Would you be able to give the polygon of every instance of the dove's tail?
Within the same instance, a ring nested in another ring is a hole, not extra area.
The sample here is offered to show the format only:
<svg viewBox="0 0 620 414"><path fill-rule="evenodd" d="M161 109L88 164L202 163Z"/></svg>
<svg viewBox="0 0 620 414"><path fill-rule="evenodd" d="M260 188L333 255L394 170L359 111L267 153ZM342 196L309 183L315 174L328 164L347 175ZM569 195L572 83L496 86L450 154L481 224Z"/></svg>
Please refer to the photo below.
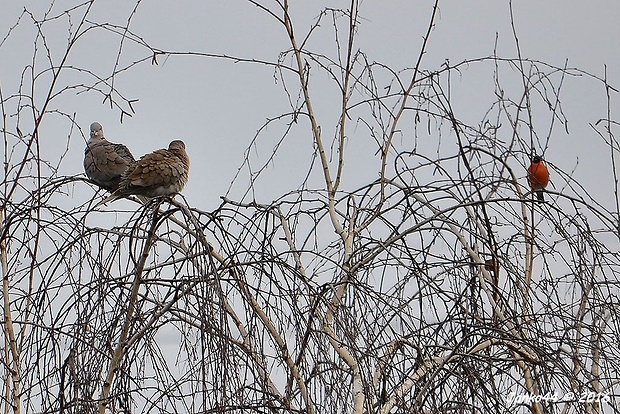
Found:
<svg viewBox="0 0 620 414"><path fill-rule="evenodd" d="M111 195L105 198L96 204L93 208L94 209L95 209L103 205L121 198L127 198L131 199L135 201L136 199L132 197L130 197L119 195L115 193L112 193ZM149 198L141 195L136 195L138 202L142 204L143 205L147 204L149 200Z"/></svg>

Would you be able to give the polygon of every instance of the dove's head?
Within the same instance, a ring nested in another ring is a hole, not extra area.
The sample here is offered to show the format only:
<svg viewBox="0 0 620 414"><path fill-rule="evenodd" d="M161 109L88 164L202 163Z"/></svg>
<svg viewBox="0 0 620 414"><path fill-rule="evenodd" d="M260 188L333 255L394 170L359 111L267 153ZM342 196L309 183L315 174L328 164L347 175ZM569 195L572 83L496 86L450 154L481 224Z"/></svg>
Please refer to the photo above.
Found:
<svg viewBox="0 0 620 414"><path fill-rule="evenodd" d="M189 171L189 167L190 163L189 157L185 149L185 143L180 140L175 140L169 143L169 151L176 155L183 165L185 170L184 173L184 181L181 187L182 187L187 179L187 175Z"/></svg>
<svg viewBox="0 0 620 414"><path fill-rule="evenodd" d="M179 140L175 140L169 143L169 150L185 150L185 145L183 141Z"/></svg>
<svg viewBox="0 0 620 414"><path fill-rule="evenodd" d="M103 128L100 123L96 122L95 122L90 125L90 137L93 139L98 138L102 138L104 137Z"/></svg>

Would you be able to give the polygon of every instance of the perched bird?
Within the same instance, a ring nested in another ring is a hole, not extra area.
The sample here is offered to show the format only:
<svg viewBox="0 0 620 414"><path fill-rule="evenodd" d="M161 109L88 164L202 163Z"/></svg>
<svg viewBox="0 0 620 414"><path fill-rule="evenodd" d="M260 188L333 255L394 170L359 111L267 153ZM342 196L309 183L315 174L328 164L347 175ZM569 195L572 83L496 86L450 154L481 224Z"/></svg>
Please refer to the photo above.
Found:
<svg viewBox="0 0 620 414"><path fill-rule="evenodd" d="M106 140L102 126L97 122L90 124L90 138L87 143L84 159L84 169L88 178L102 188L112 192L117 190L123 174L129 165L135 162L133 155L125 145L112 143Z"/></svg>
<svg viewBox="0 0 620 414"><path fill-rule="evenodd" d="M497 276L499 273L499 263L494 259L496 258L490 258L485 261L485 269L490 272L492 272Z"/></svg>
<svg viewBox="0 0 620 414"><path fill-rule="evenodd" d="M532 162L527 171L528 175L528 181L533 191L536 192L537 198L539 202L544 202L543 189L548 185L549 181L549 172L541 157L537 155L532 158Z"/></svg>
<svg viewBox="0 0 620 414"><path fill-rule="evenodd" d="M174 140L169 145L168 149L161 149L145 155L129 167L122 176L117 190L109 197L102 201L98 205L120 198L133 195L150 198L161 196L172 196L180 192L187 182L189 173L190 163L189 158L185 150L184 141Z"/></svg>

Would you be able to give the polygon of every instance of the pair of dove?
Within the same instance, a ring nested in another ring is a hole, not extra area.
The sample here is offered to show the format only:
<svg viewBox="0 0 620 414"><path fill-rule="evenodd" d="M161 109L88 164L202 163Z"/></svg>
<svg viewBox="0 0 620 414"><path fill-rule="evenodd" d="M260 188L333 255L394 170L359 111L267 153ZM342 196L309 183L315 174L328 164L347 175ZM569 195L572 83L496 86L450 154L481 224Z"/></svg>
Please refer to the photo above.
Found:
<svg viewBox="0 0 620 414"><path fill-rule="evenodd" d="M172 196L180 192L188 181L190 162L183 141L175 140L170 143L168 149L161 149L145 155L136 161L126 145L113 143L106 140L101 124L95 122L90 125L90 138L87 143L84 160L84 169L88 178L102 188L109 191L113 194L97 205L135 194L144 202L149 198L161 196Z"/></svg>

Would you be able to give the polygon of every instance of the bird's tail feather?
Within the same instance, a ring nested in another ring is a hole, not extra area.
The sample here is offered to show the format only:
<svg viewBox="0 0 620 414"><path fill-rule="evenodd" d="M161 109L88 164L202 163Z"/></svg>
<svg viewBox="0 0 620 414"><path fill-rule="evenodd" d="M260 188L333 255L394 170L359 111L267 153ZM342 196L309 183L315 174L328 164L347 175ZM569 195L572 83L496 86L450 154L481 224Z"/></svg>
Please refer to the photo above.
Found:
<svg viewBox="0 0 620 414"><path fill-rule="evenodd" d="M121 198L128 198L133 200L136 201L136 199L130 196L129 197L118 195L114 193L111 194L111 195L105 198L96 204L93 208L94 209L95 209L103 205ZM136 195L137 199L137 201L143 205L145 205L148 203L149 199L148 197L140 195Z"/></svg>

